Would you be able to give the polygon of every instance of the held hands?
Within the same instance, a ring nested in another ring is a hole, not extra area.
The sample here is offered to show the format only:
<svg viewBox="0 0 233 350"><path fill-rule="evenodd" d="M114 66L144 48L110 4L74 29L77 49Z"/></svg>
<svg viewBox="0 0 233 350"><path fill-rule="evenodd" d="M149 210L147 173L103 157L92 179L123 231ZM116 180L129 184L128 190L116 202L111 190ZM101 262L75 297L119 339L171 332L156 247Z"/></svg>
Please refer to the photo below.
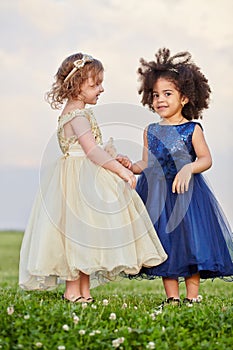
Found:
<svg viewBox="0 0 233 350"><path fill-rule="evenodd" d="M130 186L133 190L136 186L136 178L134 174L128 169L123 167L121 167L121 169L118 174L122 179L129 183Z"/></svg>
<svg viewBox="0 0 233 350"><path fill-rule="evenodd" d="M192 164L186 164L186 165L181 168L181 169L177 174L173 182L172 187L172 192L175 193L182 194L186 191L188 191L189 185L190 180L192 175Z"/></svg>
<svg viewBox="0 0 233 350"><path fill-rule="evenodd" d="M132 161L125 155L118 154L115 159L120 163L126 168L130 169L132 165Z"/></svg>

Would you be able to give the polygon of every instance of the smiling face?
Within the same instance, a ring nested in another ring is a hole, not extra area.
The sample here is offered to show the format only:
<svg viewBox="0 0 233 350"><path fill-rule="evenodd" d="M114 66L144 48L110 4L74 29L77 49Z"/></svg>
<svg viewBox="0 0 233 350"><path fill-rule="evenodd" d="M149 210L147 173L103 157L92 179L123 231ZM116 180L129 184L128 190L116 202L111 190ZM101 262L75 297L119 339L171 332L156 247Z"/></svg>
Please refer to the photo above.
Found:
<svg viewBox="0 0 233 350"><path fill-rule="evenodd" d="M102 87L103 77L103 71L100 71L97 77L94 77L90 75L84 82L81 87L80 96L84 104L88 104L95 105L97 102L99 96L104 90L103 85Z"/></svg>
<svg viewBox="0 0 233 350"><path fill-rule="evenodd" d="M179 120L182 116L182 112L183 104L187 103L188 99L185 97L180 95L180 93L177 89L174 83L164 78L159 78L155 83L153 87L153 107L156 113L158 113L160 117L169 121L170 120L171 122Z"/></svg>

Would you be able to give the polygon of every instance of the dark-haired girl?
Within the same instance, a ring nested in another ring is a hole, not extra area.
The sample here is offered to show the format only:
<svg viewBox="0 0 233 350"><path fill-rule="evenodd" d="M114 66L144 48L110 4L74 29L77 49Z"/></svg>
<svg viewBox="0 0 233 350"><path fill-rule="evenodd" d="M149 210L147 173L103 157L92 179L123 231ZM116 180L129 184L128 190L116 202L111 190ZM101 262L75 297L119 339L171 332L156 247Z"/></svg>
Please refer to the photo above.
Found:
<svg viewBox="0 0 233 350"><path fill-rule="evenodd" d="M198 295L200 279L220 277L232 280L233 270L233 248L232 233L219 205L201 173L210 168L212 163L211 155L204 136L201 124L192 120L201 118L202 111L208 107L210 93L211 91L207 79L191 59L191 55L187 52L181 52L171 57L169 49L160 49L156 55L156 61L147 62L141 58L141 65L138 71L141 84L139 91L142 96L142 104L147 106L161 117L161 122L151 124L144 130L144 148L142 160L133 164L130 169L136 174L140 174L136 189L144 202L163 246L168 255L168 259L160 265L152 268L142 268L140 276L152 279L156 276L162 276L167 297L166 302L180 303L179 294L179 279L184 278L186 285L186 302L193 302L198 301ZM123 164L125 159L119 159Z"/></svg>

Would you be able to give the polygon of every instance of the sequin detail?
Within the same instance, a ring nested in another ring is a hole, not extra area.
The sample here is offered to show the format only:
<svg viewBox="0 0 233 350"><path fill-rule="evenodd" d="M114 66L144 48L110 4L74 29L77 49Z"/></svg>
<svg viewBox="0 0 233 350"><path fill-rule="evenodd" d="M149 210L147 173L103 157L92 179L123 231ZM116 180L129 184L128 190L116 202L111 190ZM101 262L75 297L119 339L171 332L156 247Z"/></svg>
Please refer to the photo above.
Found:
<svg viewBox="0 0 233 350"><path fill-rule="evenodd" d="M77 135L72 135L71 137L67 138L65 138L64 133L64 125L71 120L76 117L82 117L87 118L90 123L92 132L93 135L97 144L101 145L103 144L102 139L102 135L99 127L95 118L92 110L90 109L84 109L80 110L75 110L69 113L60 116L58 120L58 125L57 134L59 145L61 149L64 154L68 154L68 151L71 145L79 144Z"/></svg>
<svg viewBox="0 0 233 350"><path fill-rule="evenodd" d="M157 123L150 124L147 131L148 145L148 167L153 168L153 172L157 174L160 177L166 177L166 179L173 179L177 172L186 164L195 161L196 155L192 143L192 137L195 126L200 123L191 122L190 122L179 125L160 125Z"/></svg>

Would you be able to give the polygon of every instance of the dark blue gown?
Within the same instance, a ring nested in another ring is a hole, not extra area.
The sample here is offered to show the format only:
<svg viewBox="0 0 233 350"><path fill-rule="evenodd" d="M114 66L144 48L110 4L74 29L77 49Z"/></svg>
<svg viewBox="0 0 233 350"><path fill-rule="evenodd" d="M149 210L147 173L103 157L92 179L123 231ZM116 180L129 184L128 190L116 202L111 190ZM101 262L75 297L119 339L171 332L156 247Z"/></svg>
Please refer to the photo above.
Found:
<svg viewBox="0 0 233 350"><path fill-rule="evenodd" d="M201 174L194 174L191 179L188 192L181 194L172 193L172 185L175 175L185 164L195 161L196 155L192 143L192 137L195 127L201 127L200 123L189 122L179 125L160 125L156 123L149 125L147 134L148 142L148 166L139 177L136 189L145 204L158 235L165 250L168 255L168 259L160 265L152 268L142 268L139 275L148 279L160 276L174 278L187 277L199 272L202 279L228 276L231 281L233 276L233 237L232 232L218 202Z"/></svg>

